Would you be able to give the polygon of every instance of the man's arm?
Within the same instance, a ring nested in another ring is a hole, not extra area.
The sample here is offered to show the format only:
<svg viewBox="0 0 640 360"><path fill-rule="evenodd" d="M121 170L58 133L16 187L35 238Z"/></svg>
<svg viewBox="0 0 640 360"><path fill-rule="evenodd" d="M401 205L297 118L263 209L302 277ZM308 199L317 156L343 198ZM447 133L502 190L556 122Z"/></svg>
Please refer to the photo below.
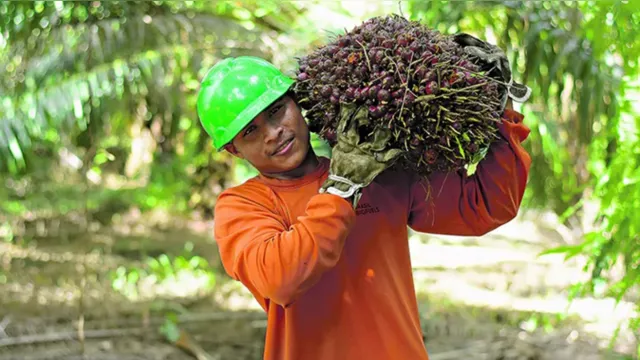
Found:
<svg viewBox="0 0 640 360"><path fill-rule="evenodd" d="M217 202L215 214L215 234L225 269L229 275L262 296L282 306L287 306L318 281L323 273L335 266L340 257L345 240L355 221L355 213L349 201L330 194L319 194L312 197L307 205L306 214L298 218L298 223L287 228L284 220L271 209L272 202L267 195L252 193L227 192L222 194Z"/></svg>
<svg viewBox="0 0 640 360"><path fill-rule="evenodd" d="M503 137L491 145L487 155L478 165L475 174L468 176L464 172L438 173L433 174L428 181L415 181L412 185L408 225L416 231L438 234L480 236L510 221L517 215L527 183L531 159L521 144L528 136L530 132L529 128L522 123L523 115L508 108L504 113L503 120L499 125L499 132Z"/></svg>

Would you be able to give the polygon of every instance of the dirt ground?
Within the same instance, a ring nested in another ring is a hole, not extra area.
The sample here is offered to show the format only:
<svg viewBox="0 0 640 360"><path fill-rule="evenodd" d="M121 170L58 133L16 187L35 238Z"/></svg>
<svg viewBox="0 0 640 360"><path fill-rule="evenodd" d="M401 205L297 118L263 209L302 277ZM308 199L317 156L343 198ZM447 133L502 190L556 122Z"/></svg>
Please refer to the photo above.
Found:
<svg viewBox="0 0 640 360"><path fill-rule="evenodd" d="M114 290L109 274L121 266L140 265L145 256L156 256L164 252L179 254L187 241L192 243L196 254L204 256L221 272L215 244L210 235L211 223L170 221L160 213L146 218L138 214L130 214L112 227L90 231L62 231L12 243L0 243L0 359L154 359L261 359L265 326L264 315L242 287L219 274L213 291L200 291L197 284L182 284L177 290L145 289L145 300L132 301ZM581 258L566 262L559 256L537 257L538 253L547 247L568 241L566 235L546 216L526 215L490 234L477 238L439 237L413 234L410 240L426 345L432 360L465 359L554 359L630 359L637 340L634 335L621 332L612 352L606 348L618 325L631 317L634 308L629 301L616 307L607 299L579 299L571 304L567 300L567 287L583 277ZM168 313L175 313L179 340L172 343L161 332ZM561 316L567 309L569 317Z"/></svg>

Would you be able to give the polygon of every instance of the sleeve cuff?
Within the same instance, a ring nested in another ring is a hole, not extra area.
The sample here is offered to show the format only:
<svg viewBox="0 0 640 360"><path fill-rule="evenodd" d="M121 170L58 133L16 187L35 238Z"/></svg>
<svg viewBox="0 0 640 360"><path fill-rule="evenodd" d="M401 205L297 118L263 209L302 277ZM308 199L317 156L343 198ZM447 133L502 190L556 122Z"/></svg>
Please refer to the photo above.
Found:
<svg viewBox="0 0 640 360"><path fill-rule="evenodd" d="M524 115L514 110L510 109L504 109L503 119L513 123L517 124L522 122L524 118Z"/></svg>

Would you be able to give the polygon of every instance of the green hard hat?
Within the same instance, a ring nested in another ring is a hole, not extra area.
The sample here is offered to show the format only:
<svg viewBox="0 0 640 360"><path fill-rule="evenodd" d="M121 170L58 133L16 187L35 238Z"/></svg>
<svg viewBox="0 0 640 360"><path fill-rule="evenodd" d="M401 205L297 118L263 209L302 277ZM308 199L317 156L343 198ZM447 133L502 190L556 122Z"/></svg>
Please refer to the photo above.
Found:
<svg viewBox="0 0 640 360"><path fill-rule="evenodd" d="M260 113L276 100L287 92L294 80L286 76L271 63L263 59L250 56L235 57L225 58L214 65L207 73L201 83L197 101L197 111L201 124L209 136L213 138L214 147L219 150L228 143L248 124Z"/></svg>

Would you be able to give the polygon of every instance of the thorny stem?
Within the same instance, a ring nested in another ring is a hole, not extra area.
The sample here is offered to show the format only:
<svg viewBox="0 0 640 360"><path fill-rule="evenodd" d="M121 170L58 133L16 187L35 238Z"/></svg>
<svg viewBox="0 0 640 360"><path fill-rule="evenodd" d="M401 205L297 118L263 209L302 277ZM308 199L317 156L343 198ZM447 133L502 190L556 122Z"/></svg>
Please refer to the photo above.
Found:
<svg viewBox="0 0 640 360"><path fill-rule="evenodd" d="M453 160L445 153L446 154L441 154L450 162L454 162L454 160Z"/></svg>
<svg viewBox="0 0 640 360"><path fill-rule="evenodd" d="M425 95L417 97L414 101L417 102L424 102L430 100L436 99L438 96L431 94L427 95Z"/></svg>
<svg viewBox="0 0 640 360"><path fill-rule="evenodd" d="M308 110L307 111L307 112L311 112L312 111L317 107L322 105L323 104L319 102L314 105Z"/></svg>
<svg viewBox="0 0 640 360"><path fill-rule="evenodd" d="M441 88L442 91L447 93L447 95L467 91L471 89L472 89L484 86L486 84L484 83L480 83L478 84L470 85L464 88L456 89L455 90L447 88Z"/></svg>
<svg viewBox="0 0 640 360"><path fill-rule="evenodd" d="M457 69L461 69L465 71L491 81L505 86L508 86L508 84L491 77L486 75L482 73L473 71L466 68L455 65L451 65L452 67Z"/></svg>
<svg viewBox="0 0 640 360"><path fill-rule="evenodd" d="M485 84L483 83L479 84L475 84L464 88L452 90L447 88L441 88L439 89L445 93L439 95L435 95L431 94L418 97L414 100L417 102L421 102L450 96L450 95L462 92L467 91L474 88L483 86ZM481 103L483 102L478 102L478 104L483 106L488 107L488 105Z"/></svg>
<svg viewBox="0 0 640 360"><path fill-rule="evenodd" d="M367 64L369 71L372 71L372 69L369 58L367 54L367 50L365 46L357 40L354 40L362 47L363 51Z"/></svg>
<svg viewBox="0 0 640 360"><path fill-rule="evenodd" d="M399 118L402 119L402 114L404 107L404 106L406 99L406 95L407 97L406 91L403 95L403 99L400 110Z"/></svg>
<svg viewBox="0 0 640 360"><path fill-rule="evenodd" d="M412 62L409 64L410 66L416 63L422 63L428 60L430 60L436 56L433 54L427 58L421 58Z"/></svg>
<svg viewBox="0 0 640 360"><path fill-rule="evenodd" d="M387 76L386 75L382 76L381 76L374 79L370 81L367 85L369 86L373 84L379 80L380 80Z"/></svg>
<svg viewBox="0 0 640 360"><path fill-rule="evenodd" d="M452 149L439 144L436 144L436 146L442 150L449 152L453 152L453 150Z"/></svg>
<svg viewBox="0 0 640 360"><path fill-rule="evenodd" d="M402 121L402 114L406 100L407 95L406 91L409 91L413 93L409 88L408 83L409 85L409 76L411 68L411 64L407 67L407 71L406 78L407 76L406 82L404 86L405 87L405 91L402 102L400 112L400 118ZM411 57L410 62L414 59L413 58L414 53L412 53ZM405 124L403 120L403 125L405 125Z"/></svg>
<svg viewBox="0 0 640 360"><path fill-rule="evenodd" d="M385 49L384 52L385 57L391 61L394 65L396 70L396 74L400 73L399 72L399 67L397 63L392 57L387 54L387 51L391 51L389 49Z"/></svg>
<svg viewBox="0 0 640 360"><path fill-rule="evenodd" d="M385 49L385 54L386 58L390 60L394 65L396 70L395 74L397 75L400 80L402 80L401 74L399 72L399 67L395 60L387 54L387 51L390 51L390 49ZM405 83L403 83L405 90L411 92L414 96L418 96L410 89L408 85L409 81L408 76ZM408 68L408 74L411 67L411 63Z"/></svg>

